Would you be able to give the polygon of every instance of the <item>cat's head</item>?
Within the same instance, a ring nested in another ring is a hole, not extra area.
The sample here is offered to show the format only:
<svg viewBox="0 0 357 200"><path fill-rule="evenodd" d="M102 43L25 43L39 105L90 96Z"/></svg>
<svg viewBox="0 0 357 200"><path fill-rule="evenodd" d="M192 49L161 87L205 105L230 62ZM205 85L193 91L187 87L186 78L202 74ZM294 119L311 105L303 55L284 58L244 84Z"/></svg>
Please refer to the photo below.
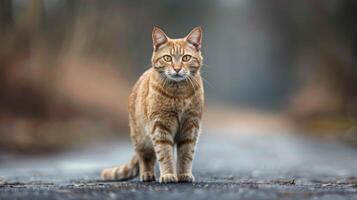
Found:
<svg viewBox="0 0 357 200"><path fill-rule="evenodd" d="M155 70L159 73L164 76L169 80L178 82L194 76L198 74L202 63L201 49L202 35L202 31L201 27L197 27L192 30L186 37L177 39L172 39L168 37L160 28L154 27L152 34L153 46L152 65Z"/></svg>

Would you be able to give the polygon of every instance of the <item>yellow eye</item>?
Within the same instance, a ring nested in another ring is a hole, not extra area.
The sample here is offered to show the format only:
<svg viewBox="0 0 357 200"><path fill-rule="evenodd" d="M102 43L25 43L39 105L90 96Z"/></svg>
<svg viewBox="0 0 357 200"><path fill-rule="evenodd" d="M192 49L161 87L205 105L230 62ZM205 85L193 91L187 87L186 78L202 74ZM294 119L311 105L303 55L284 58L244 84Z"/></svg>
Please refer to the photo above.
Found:
<svg viewBox="0 0 357 200"><path fill-rule="evenodd" d="M172 60L172 57L168 55L164 55L163 57L164 61L169 62L173 61Z"/></svg>
<svg viewBox="0 0 357 200"><path fill-rule="evenodd" d="M191 59L192 56L190 55L185 55L182 57L182 61L187 62Z"/></svg>

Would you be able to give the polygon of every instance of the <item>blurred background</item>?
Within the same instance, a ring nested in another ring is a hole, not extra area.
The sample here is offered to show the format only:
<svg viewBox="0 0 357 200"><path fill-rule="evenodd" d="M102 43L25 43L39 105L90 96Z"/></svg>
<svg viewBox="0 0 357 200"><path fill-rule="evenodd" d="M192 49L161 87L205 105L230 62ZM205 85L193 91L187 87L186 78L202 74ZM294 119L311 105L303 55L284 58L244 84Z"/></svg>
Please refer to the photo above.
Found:
<svg viewBox="0 0 357 200"><path fill-rule="evenodd" d="M60 152L129 138L127 104L131 88L140 75L149 67L152 50L151 32L154 25L160 27L172 38L185 36L194 26L202 26L204 30L203 45L203 54L205 61L202 71L205 80L206 102L204 121L204 129L218 135L227 128L235 130L232 134L248 132L299 134L317 138L331 138L343 141L347 144L357 144L357 2L353 0L292 0L288 1L278 0L207 0L185 1L73 0L0 0L0 151L23 154L36 154Z"/></svg>

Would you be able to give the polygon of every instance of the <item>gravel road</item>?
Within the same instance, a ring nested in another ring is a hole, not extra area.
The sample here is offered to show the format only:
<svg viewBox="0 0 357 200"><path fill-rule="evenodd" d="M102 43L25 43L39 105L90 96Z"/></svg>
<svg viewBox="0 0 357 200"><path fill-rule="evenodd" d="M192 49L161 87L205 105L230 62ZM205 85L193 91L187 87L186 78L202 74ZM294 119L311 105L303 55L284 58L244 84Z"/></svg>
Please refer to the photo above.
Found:
<svg viewBox="0 0 357 200"><path fill-rule="evenodd" d="M283 133L266 134L262 133L245 133L235 134L232 129L219 134L219 130L204 131L198 146L198 150L194 166L194 173L197 179L196 183L174 184L140 183L137 179L125 182L102 182L99 177L100 169L125 162L133 152L129 141L124 140L111 144L99 145L85 150L73 152L66 152L59 155L48 157L32 157L12 158L2 154L0 166L0 199L131 199L206 199L329 199L333 200L346 199L357 199L357 149L332 141L319 141L301 136Z"/></svg>

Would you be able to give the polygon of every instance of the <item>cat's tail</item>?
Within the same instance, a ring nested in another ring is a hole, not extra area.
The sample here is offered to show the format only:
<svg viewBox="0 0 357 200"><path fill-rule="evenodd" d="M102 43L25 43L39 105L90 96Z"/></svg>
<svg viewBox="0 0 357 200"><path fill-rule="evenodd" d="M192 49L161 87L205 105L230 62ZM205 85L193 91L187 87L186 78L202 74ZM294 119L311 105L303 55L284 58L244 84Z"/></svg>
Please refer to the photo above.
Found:
<svg viewBox="0 0 357 200"><path fill-rule="evenodd" d="M101 176L103 180L117 180L122 181L131 179L136 177L139 173L139 165L138 156L135 154L130 160L129 162L122 165L118 167L111 168L107 168L102 171Z"/></svg>

